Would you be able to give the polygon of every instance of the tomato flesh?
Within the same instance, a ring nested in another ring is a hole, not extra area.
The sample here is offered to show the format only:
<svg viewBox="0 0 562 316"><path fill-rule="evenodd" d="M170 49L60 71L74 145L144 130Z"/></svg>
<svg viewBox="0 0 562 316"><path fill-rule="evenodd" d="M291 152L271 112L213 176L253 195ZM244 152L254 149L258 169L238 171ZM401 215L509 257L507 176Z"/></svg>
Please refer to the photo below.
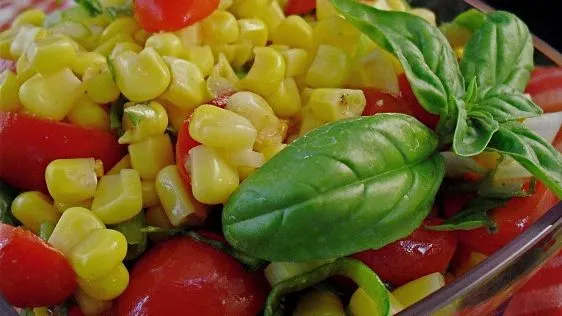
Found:
<svg viewBox="0 0 562 316"><path fill-rule="evenodd" d="M174 0L134 0L135 12L135 16L140 25L148 32L171 31L176 31L193 24L205 18L218 8L220 0L184 0L180 1Z"/></svg>
<svg viewBox="0 0 562 316"><path fill-rule="evenodd" d="M316 5L316 0L289 0L286 5L285 10L286 14L289 15L301 15L309 13L315 9Z"/></svg>

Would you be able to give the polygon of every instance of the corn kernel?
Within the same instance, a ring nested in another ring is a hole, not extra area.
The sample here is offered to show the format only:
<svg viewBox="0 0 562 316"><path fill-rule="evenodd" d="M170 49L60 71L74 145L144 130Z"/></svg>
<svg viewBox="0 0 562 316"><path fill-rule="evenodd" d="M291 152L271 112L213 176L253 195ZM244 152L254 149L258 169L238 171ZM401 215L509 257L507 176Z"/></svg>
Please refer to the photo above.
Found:
<svg viewBox="0 0 562 316"><path fill-rule="evenodd" d="M194 197L199 201L206 204L220 204L225 202L233 191L239 186L239 179L237 171L231 166L220 156L218 152L213 149L200 144L190 150L189 170L190 172L192 189Z"/></svg>
<svg viewBox="0 0 562 316"><path fill-rule="evenodd" d="M280 117L287 118L296 114L300 111L301 105L301 100L299 91L294 79L292 78L285 78L281 83L278 89L273 94L269 95L266 99L276 115Z"/></svg>
<svg viewBox="0 0 562 316"><path fill-rule="evenodd" d="M263 147L260 152L263 154L265 161L267 161L274 157L274 156L282 150L287 146L286 144L278 143L279 144L274 144L267 146Z"/></svg>
<svg viewBox="0 0 562 316"><path fill-rule="evenodd" d="M27 25L20 27L16 34L11 42L10 49L10 55L15 58L17 58L26 51L28 47L34 40L39 39L44 37L44 33L41 28L36 27Z"/></svg>
<svg viewBox="0 0 562 316"><path fill-rule="evenodd" d="M141 182L142 196L143 204L143 208L148 208L152 207L157 206L160 204L156 190L154 181L146 180L142 180Z"/></svg>
<svg viewBox="0 0 562 316"><path fill-rule="evenodd" d="M423 8L415 8L410 10L409 9L409 13L417 16L420 17L432 25L435 26L437 25L436 21L436 17L435 13L427 9Z"/></svg>
<svg viewBox="0 0 562 316"><path fill-rule="evenodd" d="M122 169L119 175L106 175L100 179L92 204L92 212L99 216L104 223L111 224L116 224L130 219L137 215L142 210L142 191L140 177L137 171L129 169Z"/></svg>
<svg viewBox="0 0 562 316"><path fill-rule="evenodd" d="M261 19L267 25L268 33L268 38L271 39L274 33L277 28L285 18L283 10L277 1L270 1L263 11L257 11L255 16Z"/></svg>
<svg viewBox="0 0 562 316"><path fill-rule="evenodd" d="M316 117L323 121L330 122L345 118L356 117L361 115L366 104L365 96L361 90L323 88L312 92L310 99L307 105L312 111Z"/></svg>
<svg viewBox="0 0 562 316"><path fill-rule="evenodd" d="M48 189L50 194L55 200L66 203L74 203L92 198L95 193L97 184L96 167L96 163L94 158L78 158L74 159L58 159L50 162L45 171L45 177Z"/></svg>
<svg viewBox="0 0 562 316"><path fill-rule="evenodd" d="M251 167L239 167L237 168L240 181L242 181L244 180L256 171L258 169Z"/></svg>
<svg viewBox="0 0 562 316"><path fill-rule="evenodd" d="M345 52L335 47L327 45L321 45L318 49L316 56L306 75L306 85L317 88L324 87L341 87L347 76L349 65L348 57Z"/></svg>
<svg viewBox="0 0 562 316"><path fill-rule="evenodd" d="M179 131L185 120L191 115L191 111L188 111L181 109L173 104L170 103L164 100L161 102L164 106L166 110L169 120L170 125L177 131Z"/></svg>
<svg viewBox="0 0 562 316"><path fill-rule="evenodd" d="M144 46L148 38L150 37L151 33L148 32L143 29L137 31L133 34L133 38L136 43L142 46Z"/></svg>
<svg viewBox="0 0 562 316"><path fill-rule="evenodd" d="M339 16L339 14L335 8L330 2L329 0L316 0L316 16L318 21L325 20L330 18Z"/></svg>
<svg viewBox="0 0 562 316"><path fill-rule="evenodd" d="M103 107L94 102L89 98L90 97L85 96L79 100L67 115L67 119L72 123L76 125L88 128L93 128L103 130L110 130L110 120L109 115Z"/></svg>
<svg viewBox="0 0 562 316"><path fill-rule="evenodd" d="M233 44L231 45L234 49L234 54L232 62L233 67L241 68L251 60L253 59L253 50L254 46L249 42L248 41L240 43Z"/></svg>
<svg viewBox="0 0 562 316"><path fill-rule="evenodd" d="M220 0L218 8L220 10L226 10L232 6L233 2L233 0Z"/></svg>
<svg viewBox="0 0 562 316"><path fill-rule="evenodd" d="M0 86L0 111L4 111L11 112L18 110L21 106L19 98L18 92L21 86L21 82L13 72L9 71L5 71L5 77L4 81Z"/></svg>
<svg viewBox="0 0 562 316"><path fill-rule="evenodd" d="M54 37L40 40L33 42L29 45L26 53L29 63L38 73L45 74L53 73L71 65L76 56L75 43L71 40L67 38L60 38Z"/></svg>
<svg viewBox="0 0 562 316"><path fill-rule="evenodd" d="M380 308L369 296L362 288L358 288L353 294L350 300L348 308L354 316L370 316L375 315ZM390 302L390 311L389 315L393 315L401 311L404 307L396 300L392 294L389 294Z"/></svg>
<svg viewBox="0 0 562 316"><path fill-rule="evenodd" d="M128 148L132 166L135 170L139 172L141 178L147 180L151 180L155 179L159 171L166 166L174 163L174 158L173 147L169 137L166 133L165 135L163 135L149 138L141 142L130 145Z"/></svg>
<svg viewBox="0 0 562 316"><path fill-rule="evenodd" d="M132 102L143 102L157 97L165 91L170 83L170 71L163 60L153 48L149 47L138 53L127 52L120 54L113 62L117 84L122 93Z"/></svg>
<svg viewBox="0 0 562 316"><path fill-rule="evenodd" d="M103 301L97 300L89 296L85 293L79 289L75 292L74 296L77 303L80 308L81 312L86 316L90 316L101 315L108 311L112 310L112 301Z"/></svg>
<svg viewBox="0 0 562 316"><path fill-rule="evenodd" d="M223 54L226 59L228 63L232 63L234 61L236 53L236 48L234 45L228 44L219 44L217 45L212 45L211 47L213 54L215 60L217 60L219 55Z"/></svg>
<svg viewBox="0 0 562 316"><path fill-rule="evenodd" d="M111 300L117 297L123 293L127 286L129 281L129 273L126 267L121 263L110 272L100 278L88 281L78 278L78 284L82 291L92 298L99 300Z"/></svg>
<svg viewBox="0 0 562 316"><path fill-rule="evenodd" d="M189 132L192 137L201 143L212 147L235 148L252 148L256 139L257 133L256 129L247 118L233 112L214 106L205 104L197 108L192 115L189 125Z"/></svg>
<svg viewBox="0 0 562 316"><path fill-rule="evenodd" d="M285 77L288 78L297 76L301 75L305 73L308 67L308 54L306 50L298 48L286 49L288 50L281 51L281 55L282 55L285 61L286 69Z"/></svg>
<svg viewBox="0 0 562 316"><path fill-rule="evenodd" d="M142 51L143 47L133 42L122 42L117 44L116 44L111 53L109 57L113 59L120 55L121 53L125 52L129 52L138 53Z"/></svg>
<svg viewBox="0 0 562 316"><path fill-rule="evenodd" d="M409 7L406 1L404 0L386 0L391 9L395 11L406 11Z"/></svg>
<svg viewBox="0 0 562 316"><path fill-rule="evenodd" d="M170 68L171 76L171 82L168 88L161 97L184 110L192 110L197 106L201 104L206 94L206 83L203 75L195 64L188 61L172 57L164 57L164 60Z"/></svg>
<svg viewBox="0 0 562 316"><path fill-rule="evenodd" d="M241 19L237 21L240 29L240 34L237 42L241 43L248 41L254 46L264 46L267 44L268 36L268 32L266 24L260 19L252 18L254 19Z"/></svg>
<svg viewBox="0 0 562 316"><path fill-rule="evenodd" d="M312 110L309 106L304 106L306 107L303 107L300 114L301 118L299 133L299 137L304 135L308 132L317 128L325 124L326 122L320 119L314 114Z"/></svg>
<svg viewBox="0 0 562 316"><path fill-rule="evenodd" d="M105 226L101 220L93 213L87 209L80 207L71 207L64 211L64 212L57 223L54 230L49 239L48 243L67 256L74 247L94 230L105 228Z"/></svg>
<svg viewBox="0 0 562 316"><path fill-rule="evenodd" d="M445 284L444 276L440 273L436 272L417 279L410 282L395 289L392 293L399 303L401 303L405 308L410 306L443 287Z"/></svg>
<svg viewBox="0 0 562 316"><path fill-rule="evenodd" d="M8 59L10 60L15 58L15 57L11 55L10 50L11 44L13 40L13 36L7 36L4 38L0 38L0 58L4 59Z"/></svg>
<svg viewBox="0 0 562 316"><path fill-rule="evenodd" d="M251 18L263 14L264 11L267 10L267 6L271 0L237 0L233 2L230 11L240 18Z"/></svg>
<svg viewBox="0 0 562 316"><path fill-rule="evenodd" d="M217 10L201 22L201 31L203 42L207 44L226 44L235 42L238 39L240 31L237 21L234 15L227 11Z"/></svg>
<svg viewBox="0 0 562 316"><path fill-rule="evenodd" d="M99 40L100 42L104 42L119 34L126 34L132 37L135 33L141 29L141 28L133 17L120 17L115 20L105 28Z"/></svg>
<svg viewBox="0 0 562 316"><path fill-rule="evenodd" d="M66 68L56 73L44 76L39 74L35 75L24 83L19 90L19 99L26 110L40 117L55 120L61 120L66 116L73 106L83 94L83 88L80 80L74 75L70 69Z"/></svg>
<svg viewBox="0 0 562 316"><path fill-rule="evenodd" d="M186 48L186 58L197 66L204 77L208 76L211 72L215 63L213 53L210 46L191 46Z"/></svg>
<svg viewBox="0 0 562 316"><path fill-rule="evenodd" d="M98 53L94 52L85 52L77 55L75 59L72 61L71 68L73 72L79 76L83 76L88 68L98 69L104 65L106 65L106 57Z"/></svg>
<svg viewBox="0 0 562 316"><path fill-rule="evenodd" d="M197 46L201 45L202 41L201 27L201 23L196 23L191 25L176 32L175 34L179 37L183 44L183 47Z"/></svg>
<svg viewBox="0 0 562 316"><path fill-rule="evenodd" d="M32 311L34 316L50 316L50 313L48 308L44 307L36 307L32 309Z"/></svg>
<svg viewBox="0 0 562 316"><path fill-rule="evenodd" d="M157 102L152 101L147 104L137 104L127 103L125 106L123 119L126 130L122 137L119 138L119 143L124 144L128 144L140 142L154 136L162 135L165 131L168 125L168 117L165 108Z"/></svg>
<svg viewBox="0 0 562 316"><path fill-rule="evenodd" d="M242 116L249 120L258 131L274 123L278 120L268 102L261 96L252 92L242 91L234 94L229 97L225 109L229 110Z"/></svg>
<svg viewBox="0 0 562 316"><path fill-rule="evenodd" d="M45 18L45 14L42 10L36 9L30 9L25 11L20 14L14 19L12 23L12 27L15 28L24 25L42 26Z"/></svg>
<svg viewBox="0 0 562 316"><path fill-rule="evenodd" d="M115 47L118 43L127 42L133 42L133 41L132 37L128 34L119 33L108 39L102 42L101 43L94 51L101 54L105 56L109 56Z"/></svg>
<svg viewBox="0 0 562 316"><path fill-rule="evenodd" d="M173 227L169 220L165 210L164 209L161 205L156 205L158 206L153 206L148 208L146 212L146 221L148 225L157 227L166 228L171 228Z"/></svg>
<svg viewBox="0 0 562 316"><path fill-rule="evenodd" d="M23 83L35 75L36 73L35 69L30 64L25 52L17 59L16 64L16 76L19 81Z"/></svg>
<svg viewBox="0 0 562 316"><path fill-rule="evenodd" d="M13 200L11 207L11 211L15 218L19 220L24 225L36 233L39 233L41 224L46 223L56 224L60 215L52 205L50 198L46 195L37 191L29 191L20 194Z"/></svg>
<svg viewBox="0 0 562 316"><path fill-rule="evenodd" d="M50 28L50 32L53 34L61 34L66 36L70 38L88 49L93 49L95 45L94 42L97 40L92 32L89 27L82 23L78 21L70 20L64 20L57 23Z"/></svg>
<svg viewBox="0 0 562 316"><path fill-rule="evenodd" d="M360 32L348 22L339 16L336 16L325 20L319 21L316 25L313 32L314 40L314 47L318 47L321 45L328 45L339 48L339 49L348 54L348 56L352 56L356 53L360 39Z"/></svg>
<svg viewBox="0 0 562 316"><path fill-rule="evenodd" d="M347 85L352 87L359 88L367 87L374 88L392 93L393 94L398 94L399 92L398 78L393 65L392 56L387 52L377 46L370 53L363 57L354 65L350 76L350 80L347 81Z"/></svg>
<svg viewBox="0 0 562 316"><path fill-rule="evenodd" d="M342 316L346 315L342 304L339 298L331 292L325 290L321 291L317 290L311 290L301 296L293 314L295 316L313 316L317 315L334 316Z"/></svg>
<svg viewBox="0 0 562 316"><path fill-rule="evenodd" d="M157 33L159 34L154 34L147 39L146 43L146 47L152 47L162 56L167 56L178 57L183 49L183 45L179 37L172 33Z"/></svg>
<svg viewBox="0 0 562 316"><path fill-rule="evenodd" d="M266 96L276 91L284 78L285 74L285 62L281 54L274 49L267 47L256 47L254 50L255 57L253 65L245 78L241 80L240 84L243 88L261 95Z"/></svg>
<svg viewBox="0 0 562 316"><path fill-rule="evenodd" d="M158 174L155 183L158 196L170 222L174 226L190 225L188 226L201 225L206 216L205 206L196 200L193 196L191 190L186 190L176 165L171 165L162 169Z"/></svg>
<svg viewBox="0 0 562 316"><path fill-rule="evenodd" d="M287 45L291 47L309 49L313 43L313 31L311 26L301 17L297 15L291 15L281 22L274 32L273 31L272 42L275 44Z"/></svg>
<svg viewBox="0 0 562 316"><path fill-rule="evenodd" d="M121 170L126 169L131 169L131 165L130 156L127 154L116 163L106 174L107 175L116 175L120 174Z"/></svg>
<svg viewBox="0 0 562 316"><path fill-rule="evenodd" d="M230 165L237 168L242 167L247 167L255 169L261 167L265 161L264 155L262 153L254 151L251 149L218 149L217 153Z"/></svg>
<svg viewBox="0 0 562 316"><path fill-rule="evenodd" d="M120 95L120 92L115 82L111 73L105 64L95 65L89 68L87 68L83 76L84 87L88 96L92 100L96 103L101 104L105 104L110 103L118 99Z"/></svg>
<svg viewBox="0 0 562 316"><path fill-rule="evenodd" d="M207 80L207 91L211 98L216 98L222 96L226 94L230 94L238 89L235 87L239 84L239 80L224 54L219 54L217 64L213 68L210 75Z"/></svg>
<svg viewBox="0 0 562 316"><path fill-rule="evenodd" d="M91 199L87 200L86 200L75 203L65 203L57 201L53 201L53 205L58 212L62 214L63 213L67 210L73 207L81 207L86 209L90 209L91 207L92 200Z"/></svg>

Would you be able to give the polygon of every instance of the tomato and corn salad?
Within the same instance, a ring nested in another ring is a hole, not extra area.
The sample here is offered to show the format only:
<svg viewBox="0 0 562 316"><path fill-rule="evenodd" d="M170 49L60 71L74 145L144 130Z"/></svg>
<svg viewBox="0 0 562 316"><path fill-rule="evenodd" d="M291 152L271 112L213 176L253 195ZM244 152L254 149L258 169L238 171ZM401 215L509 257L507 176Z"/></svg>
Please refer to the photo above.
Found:
<svg viewBox="0 0 562 316"><path fill-rule="evenodd" d="M456 279L521 233L555 204L562 195L562 69L534 66L531 36L525 24L509 12L481 13L471 9L437 28L435 13L399 0L354 1L350 0L134 0L79 0L75 6L47 15L37 8L21 13L0 38L0 291L10 304L26 315L280 315L393 315Z"/></svg>

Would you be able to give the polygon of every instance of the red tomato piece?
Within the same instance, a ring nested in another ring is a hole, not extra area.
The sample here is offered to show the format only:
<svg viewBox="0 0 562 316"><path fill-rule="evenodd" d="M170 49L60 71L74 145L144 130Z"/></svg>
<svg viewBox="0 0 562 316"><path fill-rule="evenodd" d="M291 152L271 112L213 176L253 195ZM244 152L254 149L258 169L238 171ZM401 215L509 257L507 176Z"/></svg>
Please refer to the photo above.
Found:
<svg viewBox="0 0 562 316"><path fill-rule="evenodd" d="M352 255L366 264L371 268L385 281L390 283L394 286L399 286L423 276L436 272L445 272L455 252L457 245L457 240L455 232L447 232L431 231L420 227L407 237L392 243L382 248L368 250ZM442 221L437 218L425 220L424 225L436 225Z"/></svg>
<svg viewBox="0 0 562 316"><path fill-rule="evenodd" d="M50 306L62 303L73 293L77 285L75 273L62 253L48 245L30 231L0 223L0 290L10 304L21 308Z"/></svg>
<svg viewBox="0 0 562 316"><path fill-rule="evenodd" d="M135 12L135 16L140 25L148 32L171 31L176 31L193 24L205 18L218 8L220 0L184 0L180 1L174 0L134 0Z"/></svg>
<svg viewBox="0 0 562 316"><path fill-rule="evenodd" d="M125 153L125 147L118 144L116 136L108 132L94 129L88 129L70 124L44 120L21 114L6 112L0 112L0 171L0 179L17 188L27 190L40 190L47 193L44 173L47 165L53 160L65 158L87 158L91 157L102 160L106 171L110 169Z"/></svg>
<svg viewBox="0 0 562 316"><path fill-rule="evenodd" d="M404 73L398 76L398 79L401 97L411 106L411 111L413 112L413 116L432 129L435 129L439 121L439 116L428 112L420 105L415 95L412 90L410 85Z"/></svg>
<svg viewBox="0 0 562 316"><path fill-rule="evenodd" d="M556 67L536 67L532 73L531 78L525 92L530 94L535 102L546 112L555 112L562 111L562 68Z"/></svg>
<svg viewBox="0 0 562 316"><path fill-rule="evenodd" d="M285 10L286 14L289 15L301 15L309 13L315 9L316 5L316 0L289 0L286 5Z"/></svg>
<svg viewBox="0 0 562 316"><path fill-rule="evenodd" d="M178 132L178 136L176 144L176 163L177 167L186 187L190 188L191 184L188 169L187 163L189 158L189 150L201 144L190 136L189 129L189 118L183 122L183 124Z"/></svg>
<svg viewBox="0 0 562 316"><path fill-rule="evenodd" d="M205 243L196 241L189 237L177 237L158 244L147 252L136 264L132 270L129 285L125 292L117 299L117 315L174 315L181 311L184 315L195 314L200 316L239 315L257 315L263 307L268 290L266 283L261 272L255 273L250 273L244 270L243 266L233 258Z"/></svg>

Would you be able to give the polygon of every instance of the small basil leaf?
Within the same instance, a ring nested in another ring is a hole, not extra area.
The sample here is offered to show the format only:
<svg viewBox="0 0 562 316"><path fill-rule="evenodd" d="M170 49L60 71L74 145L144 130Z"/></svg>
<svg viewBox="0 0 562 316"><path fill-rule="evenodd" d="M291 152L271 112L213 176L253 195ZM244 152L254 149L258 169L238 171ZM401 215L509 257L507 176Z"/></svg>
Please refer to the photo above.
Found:
<svg viewBox="0 0 562 316"><path fill-rule="evenodd" d="M464 83L454 53L445 37L438 29L419 17L404 12L384 11L350 0L330 0L333 5L349 22L382 47L393 53L400 61L413 91L421 105L428 111L435 114L446 115L449 108L448 103L451 97L460 98L464 93Z"/></svg>
<svg viewBox="0 0 562 316"><path fill-rule="evenodd" d="M113 226L111 228L120 232L124 235L127 241L128 247L126 256L125 261L137 259L146 249L147 245L147 233L141 229L145 226L145 217L144 212L140 212L140 213L131 219Z"/></svg>
<svg viewBox="0 0 562 316"><path fill-rule="evenodd" d="M223 230L227 239L232 246L254 257L274 261L308 261L340 257L371 248L378 248L406 236L419 226L428 213L444 175L444 163L440 154L435 151L438 145L437 137L425 126L410 116L390 113L338 121L321 127L294 141L243 182L226 203L223 212Z"/></svg>
<svg viewBox="0 0 562 316"><path fill-rule="evenodd" d="M506 85L518 91L523 91L530 77L530 73L533 68L533 47L531 35L526 25L514 15L506 12L498 11L488 14L486 22L474 34L465 48L463 57L460 66L464 78L476 77L480 87L493 87L499 85Z"/></svg>
<svg viewBox="0 0 562 316"><path fill-rule="evenodd" d="M562 155L547 141L540 136L536 134L519 122L513 121L501 124L499 129L494 135L489 143L488 148L510 156L518 162L542 182L560 198L562 198Z"/></svg>
<svg viewBox="0 0 562 316"><path fill-rule="evenodd" d="M467 88L467 91L464 97L464 100L466 104L471 104L477 100L478 98L478 84L476 78L477 77L473 77L469 84Z"/></svg>
<svg viewBox="0 0 562 316"><path fill-rule="evenodd" d="M497 122L502 123L507 121L518 120L537 116L543 113L542 109L537 105L528 97L522 93L508 86L503 85L499 85L481 93L478 101L471 106L471 111L476 111L489 113Z"/></svg>
<svg viewBox="0 0 562 316"><path fill-rule="evenodd" d="M455 153L461 156L473 156L478 154L485 150L494 133L499 129L499 125L489 113L476 111L467 113L466 109L460 108L459 110L457 127L454 134L453 149Z"/></svg>
<svg viewBox="0 0 562 316"><path fill-rule="evenodd" d="M103 13L103 7L100 2L99 0L74 0L74 2L86 10L90 15L91 16L96 16Z"/></svg>
<svg viewBox="0 0 562 316"><path fill-rule="evenodd" d="M503 206L509 199L500 199L476 198L468 203L461 211L445 221L442 224L433 226L426 226L426 229L440 231L466 230L470 230L482 227L487 227L491 231L496 231L496 225L488 215L488 211Z"/></svg>
<svg viewBox="0 0 562 316"><path fill-rule="evenodd" d="M474 32L478 30L486 21L486 15L479 11L475 9L470 9L460 14L454 19L452 23L456 24Z"/></svg>
<svg viewBox="0 0 562 316"><path fill-rule="evenodd" d="M17 195L17 191L2 181L0 179L0 223L8 224L13 226L16 225L17 221L11 212L11 205L14 199Z"/></svg>

